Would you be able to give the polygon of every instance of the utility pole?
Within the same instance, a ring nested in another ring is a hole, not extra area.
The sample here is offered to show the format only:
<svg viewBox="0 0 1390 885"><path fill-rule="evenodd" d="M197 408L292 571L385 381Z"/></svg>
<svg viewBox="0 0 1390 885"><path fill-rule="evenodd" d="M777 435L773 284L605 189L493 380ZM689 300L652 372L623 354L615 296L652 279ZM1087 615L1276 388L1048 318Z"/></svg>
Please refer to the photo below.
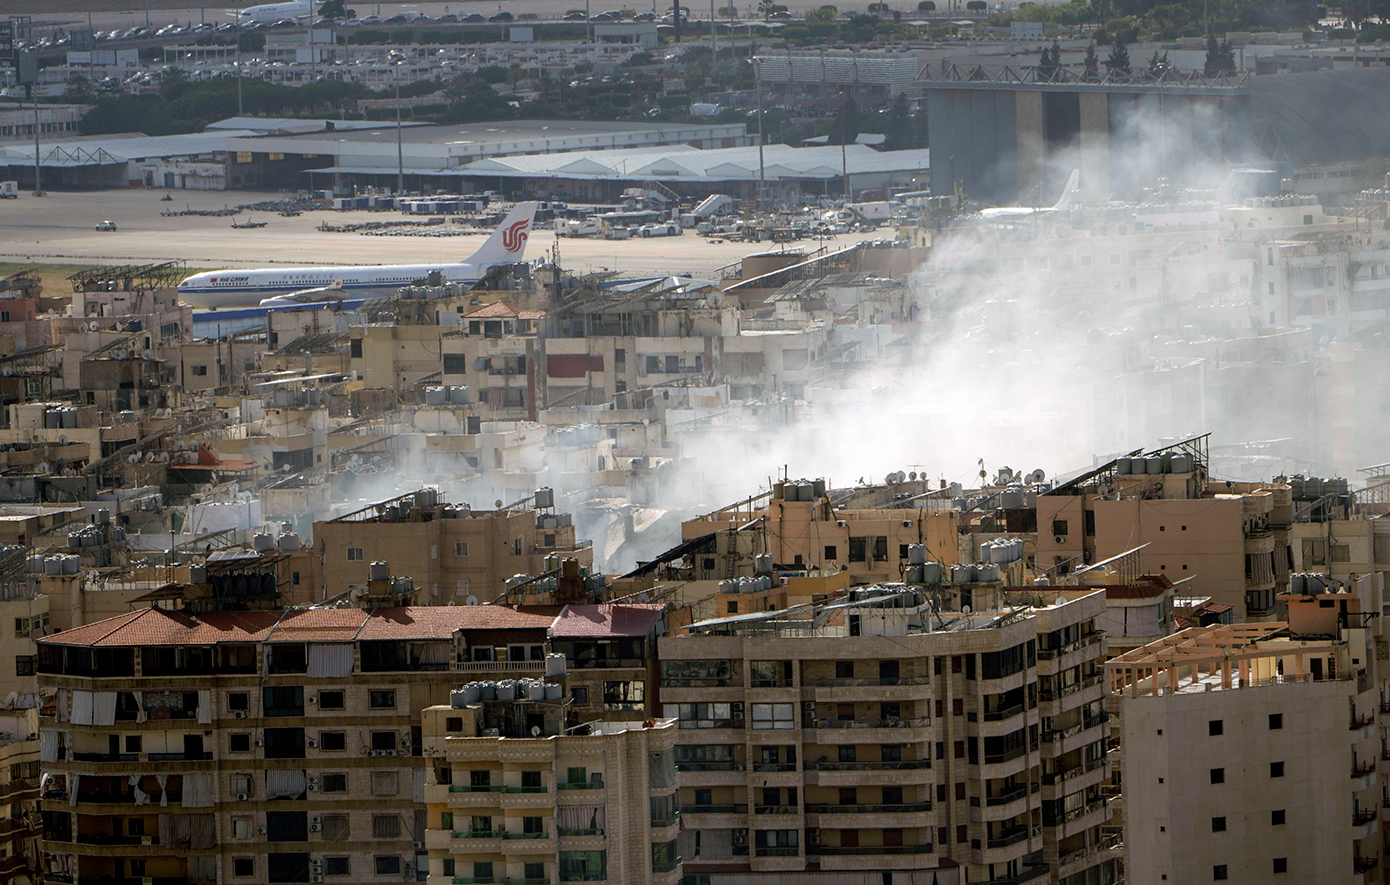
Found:
<svg viewBox="0 0 1390 885"><path fill-rule="evenodd" d="M395 90L397 125L396 129L398 153L398 174L397 191L398 195L404 195L403 174L403 153L401 107L399 85L400 74L398 69L395 78Z"/></svg>
<svg viewBox="0 0 1390 885"><path fill-rule="evenodd" d="M750 60L754 67L755 79L755 89L757 101L758 127L759 180L758 189L758 198L759 208L761 208L765 198L765 173L764 146L766 139L761 87L760 69L755 52Z"/></svg>
<svg viewBox="0 0 1390 885"><path fill-rule="evenodd" d="M237 79L237 98L238 116L244 116L243 103L242 82L241 42L243 33L240 18L238 15L236 37L236 57Z"/></svg>
<svg viewBox="0 0 1390 885"><path fill-rule="evenodd" d="M34 103L34 142L35 150L34 167L35 179L34 196L42 195L40 149L40 121L38 97L33 84L29 84L27 88L30 96Z"/></svg>

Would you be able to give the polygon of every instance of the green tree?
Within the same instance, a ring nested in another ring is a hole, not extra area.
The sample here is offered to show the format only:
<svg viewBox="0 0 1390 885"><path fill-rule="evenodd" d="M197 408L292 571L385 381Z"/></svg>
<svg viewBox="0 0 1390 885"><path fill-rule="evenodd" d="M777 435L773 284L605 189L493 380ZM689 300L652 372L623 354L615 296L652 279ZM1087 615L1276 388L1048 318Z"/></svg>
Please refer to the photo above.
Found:
<svg viewBox="0 0 1390 885"><path fill-rule="evenodd" d="M1096 81L1099 76L1099 62L1096 49L1096 43L1090 42L1087 47L1083 63L1084 71L1084 79L1090 82Z"/></svg>
<svg viewBox="0 0 1390 885"><path fill-rule="evenodd" d="M833 6L821 6L821 7L807 11L805 15L805 22L809 25L821 24L824 25L833 25L837 17L837 9Z"/></svg>
<svg viewBox="0 0 1390 885"><path fill-rule="evenodd" d="M1050 82L1058 78L1061 70L1061 49L1059 41L1055 40L1050 47L1044 47L1037 70L1040 79Z"/></svg>
<svg viewBox="0 0 1390 885"><path fill-rule="evenodd" d="M832 142L844 144L854 143L861 130L862 124L860 113L857 103L852 96L848 96L842 102L836 118L836 127Z"/></svg>
<svg viewBox="0 0 1390 885"><path fill-rule="evenodd" d="M900 150L910 148L912 144L912 133L910 127L910 110L908 101L905 93L899 93L886 115L884 128L885 140L883 144L883 150Z"/></svg>
<svg viewBox="0 0 1390 885"><path fill-rule="evenodd" d="M1228 39L1218 43L1215 37L1211 35L1208 39L1204 67L1204 73L1210 77L1225 74L1235 74L1236 69L1234 48Z"/></svg>
<svg viewBox="0 0 1390 885"><path fill-rule="evenodd" d="M1160 75L1168 69L1170 64L1168 54L1166 51L1161 55L1155 50L1148 63L1147 69L1150 74L1156 76Z"/></svg>
<svg viewBox="0 0 1390 885"><path fill-rule="evenodd" d="M1112 75L1128 75L1132 72L1130 57L1126 43L1117 41L1112 48L1105 62L1106 70Z"/></svg>

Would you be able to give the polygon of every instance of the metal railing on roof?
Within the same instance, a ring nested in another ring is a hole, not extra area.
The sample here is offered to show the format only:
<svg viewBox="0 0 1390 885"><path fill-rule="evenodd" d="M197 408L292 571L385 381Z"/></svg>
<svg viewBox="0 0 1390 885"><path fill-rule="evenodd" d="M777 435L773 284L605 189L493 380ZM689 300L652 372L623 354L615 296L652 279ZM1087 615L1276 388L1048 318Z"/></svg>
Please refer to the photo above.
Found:
<svg viewBox="0 0 1390 885"><path fill-rule="evenodd" d="M1079 72L1069 67L964 65L947 62L935 70L928 64L919 71L918 82L977 82L997 84L1009 84L1115 86L1144 86L1240 89L1250 86L1249 72L1233 74L1223 73L1209 76L1201 71L1182 72L1170 67L1162 66L1154 70L1141 66L1126 71L1105 69L1103 65L1092 72L1084 68Z"/></svg>

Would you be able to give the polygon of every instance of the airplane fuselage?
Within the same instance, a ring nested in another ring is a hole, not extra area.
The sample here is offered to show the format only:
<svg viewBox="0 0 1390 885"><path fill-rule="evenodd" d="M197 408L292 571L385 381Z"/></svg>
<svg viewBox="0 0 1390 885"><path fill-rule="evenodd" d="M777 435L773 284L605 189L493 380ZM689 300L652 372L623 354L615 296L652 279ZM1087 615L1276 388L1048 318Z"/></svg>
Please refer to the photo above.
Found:
<svg viewBox="0 0 1390 885"><path fill-rule="evenodd" d="M265 299L313 288L337 286L353 298L394 296L400 288L437 274L446 283L474 283L483 275L472 264L400 265L347 267L312 267L213 271L194 275L184 280L178 287L179 298L192 305L213 308L256 305Z"/></svg>

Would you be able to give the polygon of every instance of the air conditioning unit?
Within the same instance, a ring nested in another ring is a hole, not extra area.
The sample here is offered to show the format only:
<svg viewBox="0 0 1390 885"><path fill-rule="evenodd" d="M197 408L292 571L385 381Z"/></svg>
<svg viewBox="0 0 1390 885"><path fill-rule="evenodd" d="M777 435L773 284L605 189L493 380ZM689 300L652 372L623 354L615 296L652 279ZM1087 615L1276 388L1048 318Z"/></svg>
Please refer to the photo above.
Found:
<svg viewBox="0 0 1390 885"><path fill-rule="evenodd" d="M317 695L310 695L306 697L309 704L317 704Z"/></svg>
<svg viewBox="0 0 1390 885"><path fill-rule="evenodd" d="M248 718L249 711L245 710L234 710L233 713L234 718L243 719Z"/></svg>
<svg viewBox="0 0 1390 885"><path fill-rule="evenodd" d="M258 748L263 747L264 744L262 738L257 738L253 741L253 745Z"/></svg>
<svg viewBox="0 0 1390 885"><path fill-rule="evenodd" d="M415 841L417 842L412 842L412 849L417 850L424 850L424 843L420 841Z"/></svg>
<svg viewBox="0 0 1390 885"><path fill-rule="evenodd" d="M325 880L321 873L312 873L310 881L313 883L321 883Z"/></svg>
<svg viewBox="0 0 1390 885"><path fill-rule="evenodd" d="M748 830L744 828L735 829L733 839L733 844L737 846L746 846L748 839Z"/></svg>
<svg viewBox="0 0 1390 885"><path fill-rule="evenodd" d="M812 845L816 845L820 844L820 828L816 827L807 828L807 836L808 842Z"/></svg>
<svg viewBox="0 0 1390 885"><path fill-rule="evenodd" d="M322 828L321 820L318 818L314 818L311 822L309 828L309 832L320 832Z"/></svg>
<svg viewBox="0 0 1390 885"><path fill-rule="evenodd" d="M318 748L319 744L318 740L315 738L307 738L307 747L313 749Z"/></svg>
<svg viewBox="0 0 1390 885"><path fill-rule="evenodd" d="M838 528L847 528L847 522L844 520L837 520L836 524Z"/></svg>
<svg viewBox="0 0 1390 885"><path fill-rule="evenodd" d="M267 833L267 829L264 825L257 828L257 833L260 835L264 835Z"/></svg>
<svg viewBox="0 0 1390 885"><path fill-rule="evenodd" d="M1066 542L1066 536L1054 536L1054 542L1057 544L1062 544Z"/></svg>
<svg viewBox="0 0 1390 885"><path fill-rule="evenodd" d="M902 520L902 527L906 528L910 528L913 524L911 520Z"/></svg>
<svg viewBox="0 0 1390 885"><path fill-rule="evenodd" d="M803 714L807 716L814 716L815 710L815 701L803 701Z"/></svg>
<svg viewBox="0 0 1390 885"><path fill-rule="evenodd" d="M745 767L741 764L735 764L732 766L732 770L737 771L743 771Z"/></svg>
<svg viewBox="0 0 1390 885"><path fill-rule="evenodd" d="M397 754L395 750L388 749L380 751L380 755L393 757Z"/></svg>
<svg viewBox="0 0 1390 885"><path fill-rule="evenodd" d="M400 743L400 747L402 751L409 751L411 748L411 741L407 738L402 738Z"/></svg>
<svg viewBox="0 0 1390 885"><path fill-rule="evenodd" d="M373 749L368 747L369 748L364 748L364 755L369 756L375 756L377 752Z"/></svg>
<svg viewBox="0 0 1390 885"><path fill-rule="evenodd" d="M236 797L238 801L247 801L249 798L249 794L245 793L237 793Z"/></svg>
<svg viewBox="0 0 1390 885"><path fill-rule="evenodd" d="M731 703L731 718L734 720L744 720L744 704L741 702Z"/></svg>
<svg viewBox="0 0 1390 885"><path fill-rule="evenodd" d="M153 836L141 836L141 846L149 846L153 845Z"/></svg>
<svg viewBox="0 0 1390 885"><path fill-rule="evenodd" d="M310 859L311 869L314 872L321 872L323 867L323 859L316 857Z"/></svg>
<svg viewBox="0 0 1390 885"><path fill-rule="evenodd" d="M313 781L309 781L307 785L307 792L314 792L318 790L318 786L317 782Z"/></svg>

